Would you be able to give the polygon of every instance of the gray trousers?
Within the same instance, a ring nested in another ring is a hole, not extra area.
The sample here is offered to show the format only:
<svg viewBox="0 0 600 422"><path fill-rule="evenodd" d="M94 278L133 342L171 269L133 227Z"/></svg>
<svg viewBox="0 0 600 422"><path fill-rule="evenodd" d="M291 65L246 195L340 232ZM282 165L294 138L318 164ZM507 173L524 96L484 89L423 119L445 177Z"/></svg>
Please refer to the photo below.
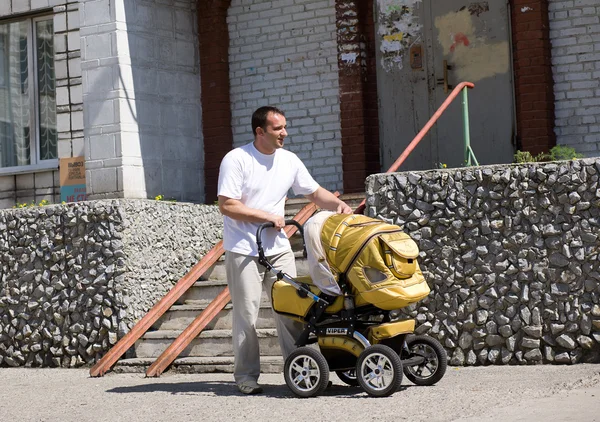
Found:
<svg viewBox="0 0 600 422"><path fill-rule="evenodd" d="M271 289L276 279L276 275L272 272L267 272L265 268L258 263L258 258L239 254L227 251L225 259L227 279L233 305L233 330L232 334L234 357L234 380L238 384L248 381L257 381L260 374L260 356L256 325L259 313L263 284L271 302ZM304 328L304 324L274 313L278 335L279 342L284 359L296 348L295 344L296 340ZM290 250L283 253L267 257L273 266L293 277L297 275L293 252Z"/></svg>

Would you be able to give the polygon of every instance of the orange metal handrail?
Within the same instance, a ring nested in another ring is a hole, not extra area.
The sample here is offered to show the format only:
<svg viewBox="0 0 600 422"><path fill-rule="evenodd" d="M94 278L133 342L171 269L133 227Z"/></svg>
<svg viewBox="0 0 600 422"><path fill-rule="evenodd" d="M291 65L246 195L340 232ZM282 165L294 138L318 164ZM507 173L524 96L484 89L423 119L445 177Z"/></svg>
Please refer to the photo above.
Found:
<svg viewBox="0 0 600 422"><path fill-rule="evenodd" d="M474 88L474 84L470 82L462 82L457 85L431 118L405 149L403 153L398 158L386 172L387 173L395 172L424 137L431 128L437 121L450 104L461 92L465 88ZM366 199L364 199L355 211L356 215L361 213L365 210Z"/></svg>
<svg viewBox="0 0 600 422"><path fill-rule="evenodd" d="M225 287L223 291L211 302L207 308L198 315L195 319L169 346L152 364L146 372L146 377L159 377L167 368L179 355L200 333L227 304L230 300L230 293L228 287ZM315 204L309 203L293 218L302 225L313 215L317 208ZM292 236L297 230L296 226L286 226L285 231L288 237Z"/></svg>
<svg viewBox="0 0 600 422"><path fill-rule="evenodd" d="M117 344L108 351L106 355L97 362L90 370L90 376L95 377L103 376L132 345L171 307L221 256L224 252L223 246L223 242L219 241L197 264L192 267L188 273L184 275L162 299L139 321L132 328Z"/></svg>

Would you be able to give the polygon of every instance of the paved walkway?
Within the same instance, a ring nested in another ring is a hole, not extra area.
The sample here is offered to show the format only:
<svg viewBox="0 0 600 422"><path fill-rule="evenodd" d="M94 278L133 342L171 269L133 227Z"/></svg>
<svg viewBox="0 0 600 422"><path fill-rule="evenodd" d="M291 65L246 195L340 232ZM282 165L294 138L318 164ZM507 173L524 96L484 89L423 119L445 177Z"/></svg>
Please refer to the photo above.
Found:
<svg viewBox="0 0 600 422"><path fill-rule="evenodd" d="M600 421L600 364L582 364L570 366L498 366L461 368L451 367L438 385L431 387L416 387L404 379L402 390L387 398L370 398L357 387L347 387L332 374L334 386L318 397L307 399L296 399L287 388L281 375L262 375L260 381L265 386L265 394L256 396L244 396L237 392L230 374L166 374L159 378L145 378L140 374L109 374L102 378L88 378L88 369L0 369L0 421L125 421L129 422L164 421L174 422L197 421L361 421L479 421L483 420L506 421Z"/></svg>

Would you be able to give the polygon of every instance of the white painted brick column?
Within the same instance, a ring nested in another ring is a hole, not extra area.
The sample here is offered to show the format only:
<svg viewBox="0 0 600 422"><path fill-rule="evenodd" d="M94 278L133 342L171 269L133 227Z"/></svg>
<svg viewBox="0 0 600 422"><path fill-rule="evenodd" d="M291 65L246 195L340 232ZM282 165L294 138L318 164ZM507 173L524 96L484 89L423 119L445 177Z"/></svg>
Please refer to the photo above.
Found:
<svg viewBox="0 0 600 422"><path fill-rule="evenodd" d="M555 131L557 138L557 144L569 145L588 156L600 156L600 3L596 0L549 0L550 36L552 44L552 58L555 87Z"/></svg>
<svg viewBox="0 0 600 422"><path fill-rule="evenodd" d="M159 194L179 200L202 201L204 189L201 182L203 156L202 152L199 62L195 0L183 0L176 2L129 0L88 0L83 3L81 38L87 156L86 160L91 198L115 197L138 198L154 197Z"/></svg>
<svg viewBox="0 0 600 422"><path fill-rule="evenodd" d="M135 119L130 119L131 113L135 114L135 95L132 87L126 83L131 80L130 73L128 78L127 66L130 60L126 21L123 0L82 1L81 14L81 42L83 82L84 117L86 154L86 174L89 198L93 199L121 197L146 198L144 179L138 180L134 178L136 185L130 190L130 178L124 183L124 177L137 172L144 173L139 152L139 139L135 134L139 131ZM122 155L121 141L124 136L134 147L129 149L127 159ZM121 105L129 96L131 109L125 111Z"/></svg>
<svg viewBox="0 0 600 422"><path fill-rule="evenodd" d="M58 145L58 157L63 158L84 155L83 122L83 102L82 91L80 37L79 2L70 2L66 4L54 7L55 55L56 90Z"/></svg>

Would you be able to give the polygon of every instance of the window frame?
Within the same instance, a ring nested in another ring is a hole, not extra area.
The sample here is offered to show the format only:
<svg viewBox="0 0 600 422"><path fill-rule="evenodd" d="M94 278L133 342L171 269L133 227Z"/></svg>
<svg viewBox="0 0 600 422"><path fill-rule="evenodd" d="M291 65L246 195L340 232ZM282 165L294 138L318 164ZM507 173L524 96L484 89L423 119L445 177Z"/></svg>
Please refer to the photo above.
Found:
<svg viewBox="0 0 600 422"><path fill-rule="evenodd" d="M57 170L59 166L59 158L43 160L40 159L40 122L39 87L37 75L38 64L35 41L36 39L36 22L44 21L53 19L53 13L48 12L41 14L37 14L33 16L22 16L0 20L0 24L9 24L15 22L26 22L28 26L27 33L28 62L30 63L28 70L28 78L31 89L29 101L30 109L30 129L30 146L30 164L26 165L9 167L0 167L0 176L31 173L35 173L40 171ZM57 156L59 138L57 126ZM58 127L58 112L56 112L56 123ZM57 85L55 83L55 99Z"/></svg>
<svg viewBox="0 0 600 422"><path fill-rule="evenodd" d="M0 50L2 50L5 48L6 40L5 34L0 34ZM0 62L0 72L4 73L6 65L5 58L3 58ZM2 79L0 79L0 88L4 88L7 86L7 82L4 78L4 75L2 75Z"/></svg>

